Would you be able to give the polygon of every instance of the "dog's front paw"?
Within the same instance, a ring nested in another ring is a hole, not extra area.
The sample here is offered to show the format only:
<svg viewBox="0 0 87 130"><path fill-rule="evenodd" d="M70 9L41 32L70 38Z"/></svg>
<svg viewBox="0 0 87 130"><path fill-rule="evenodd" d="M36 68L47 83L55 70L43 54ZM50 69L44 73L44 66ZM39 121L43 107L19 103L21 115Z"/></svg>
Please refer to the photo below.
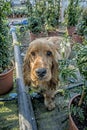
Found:
<svg viewBox="0 0 87 130"><path fill-rule="evenodd" d="M56 107L54 99L54 96L51 94L52 95L44 94L44 103L46 107L48 110L52 110Z"/></svg>
<svg viewBox="0 0 87 130"><path fill-rule="evenodd" d="M48 104L47 108L49 111L53 110L56 106L54 102L50 102L52 103Z"/></svg>

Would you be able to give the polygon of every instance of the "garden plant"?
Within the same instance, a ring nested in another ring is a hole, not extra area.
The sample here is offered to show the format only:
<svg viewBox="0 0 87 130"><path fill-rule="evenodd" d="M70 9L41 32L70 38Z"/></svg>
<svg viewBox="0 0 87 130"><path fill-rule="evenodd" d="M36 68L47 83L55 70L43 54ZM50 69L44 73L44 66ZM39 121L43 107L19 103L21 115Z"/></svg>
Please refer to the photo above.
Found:
<svg viewBox="0 0 87 130"><path fill-rule="evenodd" d="M4 0L1 0L0 5L0 94L3 94L7 92L12 88L13 82L13 66L12 59L12 55L11 55L12 53L11 48L12 50L11 41L8 39L10 39L9 34L7 19L7 14L8 14L10 10L10 6L9 2L5 2Z"/></svg>
<svg viewBox="0 0 87 130"><path fill-rule="evenodd" d="M72 100L70 109L71 115L75 123L75 124L79 130L83 130L82 129L86 130L87 128L86 119L87 121L87 41L83 42L86 44L84 45L78 46L78 51L76 61L77 59L77 65L82 76L84 84L83 85L81 91L83 91Z"/></svg>

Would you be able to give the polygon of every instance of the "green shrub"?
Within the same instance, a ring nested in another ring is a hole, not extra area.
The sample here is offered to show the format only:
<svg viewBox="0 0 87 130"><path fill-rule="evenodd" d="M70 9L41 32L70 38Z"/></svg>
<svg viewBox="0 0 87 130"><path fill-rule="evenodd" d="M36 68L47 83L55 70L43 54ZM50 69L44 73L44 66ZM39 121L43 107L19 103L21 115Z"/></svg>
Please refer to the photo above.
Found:
<svg viewBox="0 0 87 130"><path fill-rule="evenodd" d="M1 0L0 3L0 73L2 73L8 66L10 62L10 54L11 54L10 50L10 46L11 46L9 41L9 37L7 23L6 16L8 12L9 14L9 7L10 7L8 2L6 2L3 0Z"/></svg>
<svg viewBox="0 0 87 130"><path fill-rule="evenodd" d="M42 26L41 19L40 18L31 16L31 18L30 16L28 20L29 22L28 27L30 31L31 32L35 34L37 34L41 32L42 30Z"/></svg>

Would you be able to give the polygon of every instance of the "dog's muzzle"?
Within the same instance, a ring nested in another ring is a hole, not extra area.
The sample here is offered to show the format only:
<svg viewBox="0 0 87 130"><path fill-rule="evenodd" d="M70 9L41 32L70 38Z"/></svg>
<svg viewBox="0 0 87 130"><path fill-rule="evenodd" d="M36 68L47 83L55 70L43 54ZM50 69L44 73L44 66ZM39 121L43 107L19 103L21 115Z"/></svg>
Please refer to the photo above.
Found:
<svg viewBox="0 0 87 130"><path fill-rule="evenodd" d="M42 78L46 75L47 71L45 68L39 68L35 70L36 74L39 78Z"/></svg>

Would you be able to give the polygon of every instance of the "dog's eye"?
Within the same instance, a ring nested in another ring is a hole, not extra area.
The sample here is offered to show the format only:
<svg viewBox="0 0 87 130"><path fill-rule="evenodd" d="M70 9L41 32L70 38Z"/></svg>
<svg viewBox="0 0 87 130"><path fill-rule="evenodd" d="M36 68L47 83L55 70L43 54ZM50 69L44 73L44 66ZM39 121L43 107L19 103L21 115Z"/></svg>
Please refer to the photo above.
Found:
<svg viewBox="0 0 87 130"><path fill-rule="evenodd" d="M34 56L35 56L35 52L31 52L31 55Z"/></svg>
<svg viewBox="0 0 87 130"><path fill-rule="evenodd" d="M52 54L52 52L51 51L47 51L47 56L51 56Z"/></svg>

